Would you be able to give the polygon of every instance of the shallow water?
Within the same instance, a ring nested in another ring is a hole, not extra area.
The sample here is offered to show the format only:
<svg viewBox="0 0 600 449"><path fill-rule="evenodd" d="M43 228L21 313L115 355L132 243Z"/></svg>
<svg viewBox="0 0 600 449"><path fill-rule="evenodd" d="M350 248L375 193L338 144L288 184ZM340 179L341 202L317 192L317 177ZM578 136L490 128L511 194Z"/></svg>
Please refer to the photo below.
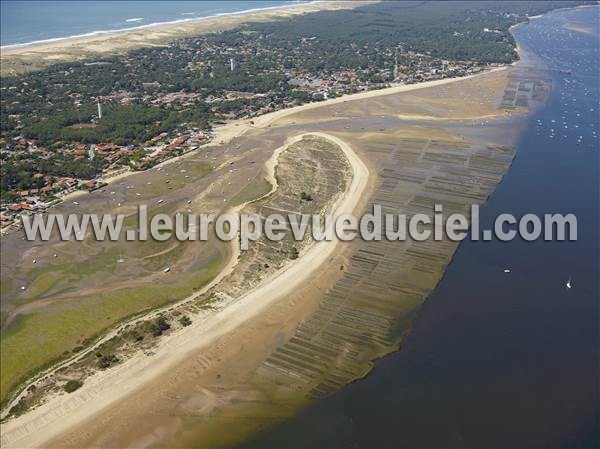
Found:
<svg viewBox="0 0 600 449"><path fill-rule="evenodd" d="M466 241L461 244L442 282L424 305L402 350L376 363L373 373L313 406L295 418L245 443L247 447L584 447L600 445L599 348L599 142L599 35L572 31L562 26L572 21L598 31L598 7L555 12L513 30L518 43L547 66L546 74L553 79L554 88L546 105L528 118L528 127L521 137L513 166L486 205L481 208L481 228L491 227L496 216L502 213L522 214L574 213L578 220L578 242L485 242ZM569 290L565 285L570 276L574 287Z"/></svg>

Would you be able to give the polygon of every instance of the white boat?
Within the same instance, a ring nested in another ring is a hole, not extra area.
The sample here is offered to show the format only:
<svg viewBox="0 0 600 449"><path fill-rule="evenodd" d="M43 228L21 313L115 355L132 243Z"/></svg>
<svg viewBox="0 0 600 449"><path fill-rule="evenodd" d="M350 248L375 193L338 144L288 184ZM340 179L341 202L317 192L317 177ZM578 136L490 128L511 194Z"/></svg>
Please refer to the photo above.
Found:
<svg viewBox="0 0 600 449"><path fill-rule="evenodd" d="M572 287L572 281L570 276L566 284L566 287L569 289L573 288Z"/></svg>

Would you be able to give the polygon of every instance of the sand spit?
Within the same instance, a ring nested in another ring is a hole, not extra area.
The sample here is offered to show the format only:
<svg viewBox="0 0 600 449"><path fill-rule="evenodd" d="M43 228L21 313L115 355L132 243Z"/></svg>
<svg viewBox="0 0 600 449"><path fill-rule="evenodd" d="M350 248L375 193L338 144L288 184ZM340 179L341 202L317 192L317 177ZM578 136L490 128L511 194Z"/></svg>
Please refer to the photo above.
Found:
<svg viewBox="0 0 600 449"><path fill-rule="evenodd" d="M275 122L294 114L301 113L357 100L366 100L381 97L394 98L389 95L429 88L439 88L460 81L475 79L486 74L484 73L461 78L456 78L432 81L418 84L398 86L374 91L365 92L329 100L324 102L307 104L297 107L274 112L255 119L252 125L249 120L224 125L216 130L218 136L214 144L226 143L249 132L255 132L260 129L265 130L273 125L279 125ZM222 280L228 273L232 271L235 264L235 254L223 272L205 288L193 295L193 298L187 298L177 304L193 299ZM113 337L120 327L110 332L97 343L99 344ZM162 308L138 319L142 320L158 315L164 308ZM165 166L174 163L179 159L189 157L189 154L164 162ZM485 73L498 72L506 69L502 67ZM111 382L118 376L111 371ZM9 427L3 426L3 434L13 426ZM66 365L66 363L59 365L56 369ZM142 377L136 379L142 384ZM165 308L173 307L172 303ZM330 140L334 140L334 136L330 136ZM310 134L319 134L314 132Z"/></svg>
<svg viewBox="0 0 600 449"><path fill-rule="evenodd" d="M215 127L216 137L208 146L216 146L229 143L234 139L238 138L251 131L265 130L276 122L289 116L307 112L336 105L343 104L357 100L367 100L402 93L443 86L461 81L479 79L486 74L503 72L507 67L500 67L481 73L464 77L451 78L408 85L401 85L388 88L349 95L321 102L311 103L266 114L257 118L238 121ZM61 363L53 367L41 374L54 371L63 367L74 361L80 359L92 350L116 335L125 325L133 323L129 320L106 334L91 347L79 353L77 357ZM215 280L190 297L175 304L176 305L192 300L218 283L233 269L231 258L223 272L219 274ZM154 171L174 165L184 160L194 157L194 153L189 153L167 160L152 169ZM154 317L174 304L170 304L138 318L134 322ZM109 185L141 172L126 172L108 181ZM3 411L3 417L10 408L23 394L19 394ZM71 195L80 196L81 192L75 192Z"/></svg>
<svg viewBox="0 0 600 449"><path fill-rule="evenodd" d="M438 282L456 250L458 243L445 240L437 242L352 242L343 246L315 272L310 281L202 349L190 353L185 359L122 400L51 441L49 447L143 447L154 444L163 447L230 447L256 431L290 416L309 403L368 373L374 359L397 349L419 307ZM445 213L466 212L471 203L484 203L510 165L515 151L511 146L523 125L523 109L512 104L507 94L533 85L526 95L532 106L547 88L547 81L541 72L513 69L478 78L417 91L421 104L433 106L441 116L487 114L504 109L521 112L493 121L482 128L479 121L464 123L406 124L395 115L413 110L416 94L399 94L320 108L271 123L271 127L248 130L241 141L270 141L298 133L321 131L344 140L357 152L370 171L369 186L360 207L363 214L375 203L392 213L431 213L434 204L443 204Z"/></svg>
<svg viewBox="0 0 600 449"><path fill-rule="evenodd" d="M288 295L305 283L315 271L331 257L338 244L338 240L317 242L294 263L290 264L274 276L227 307L211 315L209 319L198 322L161 341L151 358L138 354L121 365L109 371L100 373L89 379L81 389L69 395L58 396L30 412L2 425L2 447L37 447L94 414L168 370L174 364L181 362L190 352L209 345L218 338L234 329L242 323L259 314L279 299ZM369 171L362 161L346 143L340 139L324 133L309 133L334 142L342 149L352 168L353 178L345 193L335 206L334 214L352 213L359 201L367 184ZM302 139L304 134L288 140L285 146L276 150L274 154L278 154L286 147ZM272 170L275 165L272 158L269 164ZM236 254L231 260L238 260ZM223 272L230 272L233 266ZM225 276L219 276L219 281Z"/></svg>
<svg viewBox="0 0 600 449"><path fill-rule="evenodd" d="M246 133L245 140L268 142L292 135L307 134L319 135L341 146L340 142L350 145L377 176L376 196L369 197L369 203L383 204L396 212L432 212L427 209L434 201L450 202L448 210L461 211L468 202L484 202L510 164L513 154L510 148L485 144L475 133L473 142L442 129L444 121L437 128L402 125L397 116L404 108L402 92L418 91L424 103L437 98L456 105L464 111L470 111L469 101L481 101L478 91L469 98L469 92L491 78L495 80L492 95L488 100L490 110L496 110L507 82L510 86L533 82L531 75L496 70L494 74L390 88L276 112L255 120L253 125L247 121L222 127L218 130L222 139L227 142ZM406 245L383 248L344 246L344 270L340 272L340 265L317 256L308 265L317 278L325 271L337 270L332 282L341 274L344 278L332 288L333 296L323 296L323 292L312 292L329 312L343 315L333 320L319 312L310 317L309 327L298 327L294 341L281 345L281 353L259 357L260 372L271 378L285 379L298 394L316 398L368 372L371 359L397 346L398 340L388 326L396 328L398 317L404 320L424 299L440 278L457 245L441 242L417 247ZM162 355L149 358L139 355L135 362L140 375L132 376L118 366L98 376L102 388L93 377L80 390L68 396L59 396L56 408L49 403L4 425L2 431L2 444L11 447L38 445L81 422L133 391L160 383L159 374L153 375L155 365L163 372L178 372L181 379L191 374L181 370L188 365L186 359L199 342L189 346L182 339L185 353L167 337L160 345ZM245 321L269 314L283 300L270 297L257 314L238 311L241 317L231 317L228 311L218 322L201 323L207 335L215 340L227 334L235 334ZM305 336L324 326L335 326L328 330L316 353L300 354L300 360L323 360L324 367L290 361L289 353L299 354ZM345 102L344 110L364 109L364 117L358 117L352 131L333 118L336 108ZM79 447L95 444L86 433L73 433L56 445ZM357 320L365 312L353 303L373 295L378 300L388 297L382 304L373 303L378 310L370 311L367 319ZM274 277L274 282L295 286L290 292L296 297L298 291L313 288L313 282L298 284L292 275ZM358 339L353 335L342 341L330 340L345 320L343 327L363 336ZM313 115L313 122L296 125L291 114ZM351 293L358 296L341 308L336 301ZM236 399L234 389L219 389L219 402L227 391ZM388 294L375 285L380 279L386 282ZM493 142L493 125L487 132L485 142ZM216 349L208 343L204 353L223 348L220 344ZM137 402L129 400L120 402L135 408ZM130 423L126 427L132 432L141 428ZM235 371L236 361L222 369ZM106 423L104 419L94 422L96 427ZM403 296L397 304L392 303L398 295ZM339 357L328 360L336 350ZM76 438L87 438L84 444ZM122 416L115 423L124 423Z"/></svg>

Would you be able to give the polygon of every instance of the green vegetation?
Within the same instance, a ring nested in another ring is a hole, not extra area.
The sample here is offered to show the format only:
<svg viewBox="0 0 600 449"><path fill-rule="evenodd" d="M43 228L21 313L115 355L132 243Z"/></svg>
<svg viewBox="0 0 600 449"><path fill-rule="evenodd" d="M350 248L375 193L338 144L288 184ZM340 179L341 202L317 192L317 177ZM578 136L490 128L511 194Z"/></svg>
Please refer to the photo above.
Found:
<svg viewBox="0 0 600 449"><path fill-rule="evenodd" d="M136 329L129 331L125 334L125 338L134 342L139 342L144 340L144 335L141 333Z"/></svg>
<svg viewBox="0 0 600 449"><path fill-rule="evenodd" d="M6 153L0 157L6 161L0 168L0 191L4 200L11 191L30 189L36 189L43 186L45 181L41 178L34 178L35 174L42 173L53 178L62 176L83 179L91 179L100 173L103 165L101 160L76 159L73 155L54 153L46 158L39 154L16 155L10 158Z"/></svg>
<svg viewBox="0 0 600 449"><path fill-rule="evenodd" d="M26 401L22 398L10 409L9 414L11 416L19 416L26 412L29 408L29 406Z"/></svg>
<svg viewBox="0 0 600 449"><path fill-rule="evenodd" d="M83 384L81 381L77 380L70 380L64 385L64 389L67 393L71 393L75 391L80 388Z"/></svg>
<svg viewBox="0 0 600 449"><path fill-rule="evenodd" d="M18 385L45 367L73 353L64 349L88 344L98 335L102 333L108 328L129 317L183 298L212 280L219 272L224 262L223 258L216 258L197 272L174 279L167 285L155 285L124 288L105 293L80 297L75 301L66 301L60 304L54 304L37 312L19 315L11 325L4 331L0 344L0 397L3 402L9 393ZM163 322L155 323L162 333L165 329Z"/></svg>
<svg viewBox="0 0 600 449"><path fill-rule="evenodd" d="M306 201L312 201L313 199L311 195L306 193L307 192L302 192L300 196L301 200Z"/></svg>
<svg viewBox="0 0 600 449"><path fill-rule="evenodd" d="M119 360L117 356L113 354L107 354L97 353L96 355L98 358L98 367L101 369L105 369L119 362Z"/></svg>
<svg viewBox="0 0 600 449"><path fill-rule="evenodd" d="M269 193L273 187L271 183L266 179L261 177L255 179L250 183L245 186L243 190L239 191L229 202L230 205L233 206L239 205L263 196Z"/></svg>
<svg viewBox="0 0 600 449"><path fill-rule="evenodd" d="M0 120L0 192L4 200L19 190L42 187L44 181L37 174L53 177L94 178L107 166L105 160L72 153L79 144L110 143L135 147L135 152L124 163L141 158L145 141L165 131L171 136L191 128L208 129L212 120L253 114L258 111L324 98L304 92L289 83L292 74L303 73L312 78L328 79L342 71L356 71L360 80L381 84L392 80L395 49L450 61L470 61L476 64L512 62L516 57L508 26L527 17L559 7L575 5L571 2L381 2L346 11L322 12L269 23L251 23L234 30L181 40L168 46L146 48L123 55L104 58L105 65L87 66L85 61L57 64L39 72L1 79ZM200 271L184 274L169 273L169 282L156 285L136 285L59 301L17 317L3 333L0 348L0 398L3 402L21 382L60 359L75 353L123 319L183 298L213 279L223 266L223 259L215 259ZM85 262L54 266L35 278L23 300L30 301L57 290L88 273L115 270L116 253L107 251ZM127 334L134 342L164 334L171 326L162 316ZM182 244L143 262L144 268L157 270L182 252ZM103 350L96 362L103 369L119 361L115 353ZM142 248L150 256L166 248L148 240ZM104 118L97 120L95 108L96 97L103 97ZM229 70L229 47L234 49L238 70ZM170 101L167 96L180 93L197 95L186 100ZM251 189L268 192L268 183L261 179ZM293 246L288 254L291 259L299 258L299 250ZM414 61L407 55L400 62L409 68ZM254 197L253 190L235 198L241 203L246 196ZM150 195L160 186L149 186L142 195ZM302 192L301 200L312 201L312 195ZM190 318L182 317L179 324L186 326ZM36 145L36 151L29 152L30 140ZM19 403L15 408L17 414L26 405ZM131 244L132 252L141 249Z"/></svg>
<svg viewBox="0 0 600 449"><path fill-rule="evenodd" d="M144 322L142 327L143 331L150 334L154 337L160 336L166 331L170 329L170 325L164 316L161 315L154 320L150 321Z"/></svg>
<svg viewBox="0 0 600 449"><path fill-rule="evenodd" d="M207 128L209 115L207 107L203 104L199 104L182 112L166 109L147 106L142 104L120 105L109 103L104 108L104 118L94 126L75 126L79 124L86 124L91 122L95 115L95 108L91 105L77 109L71 109L58 114L52 114L45 120L40 120L36 117L27 121L23 129L23 135L29 139L34 139L43 145L50 145L56 141L69 142L95 143L110 142L117 145L126 145L143 142L161 133L175 129L182 123L192 123L199 127Z"/></svg>
<svg viewBox="0 0 600 449"><path fill-rule="evenodd" d="M184 315L178 320L181 325L185 327L186 327L192 324L192 320L186 315Z"/></svg>
<svg viewBox="0 0 600 449"><path fill-rule="evenodd" d="M18 77L3 77L0 115L3 158L1 192L4 198L16 190L35 187L43 181L32 177L35 173L89 179L97 175L105 165L103 158L89 158L61 152L67 144L109 143L121 145L138 145L163 132L173 133L193 127L208 129L211 121L224 116L243 116L265 109L324 99L323 93L300 90L289 83L294 73L317 79L330 79L343 71L353 71L361 82L378 84L392 81L397 49L404 51L398 62L409 73L417 68L417 53L431 59L432 67L442 67L441 61L469 61L476 65L513 62L517 57L509 27L534 15L558 8L587 2L550 1L546 2L419 2L406 1L371 4L349 10L319 12L266 23L250 23L228 31L179 40L165 47L142 48L124 55L105 57L100 65L90 65L84 61L58 64ZM28 141L47 147L48 154L24 154ZM123 157L119 163L127 164L143 157L138 147L134 153ZM96 100L102 96L103 119L97 120ZM237 69L230 71L228 59L235 55ZM193 95L187 99L171 100L166 95ZM226 92L242 92L247 94L230 98ZM349 79L339 78L342 85Z"/></svg>

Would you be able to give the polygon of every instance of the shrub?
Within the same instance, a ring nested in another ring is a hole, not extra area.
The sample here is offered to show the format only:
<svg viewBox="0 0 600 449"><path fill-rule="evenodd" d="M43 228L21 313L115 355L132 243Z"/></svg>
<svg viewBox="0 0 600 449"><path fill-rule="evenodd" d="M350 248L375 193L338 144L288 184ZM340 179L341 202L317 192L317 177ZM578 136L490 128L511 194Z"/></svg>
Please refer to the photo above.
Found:
<svg viewBox="0 0 600 449"><path fill-rule="evenodd" d="M9 415L17 417L26 412L29 408L24 398L21 398L16 405L15 405L10 409L9 414Z"/></svg>
<svg viewBox="0 0 600 449"><path fill-rule="evenodd" d="M130 331L126 334L126 338L132 340L136 342L142 341L144 339L144 335L141 334L135 329Z"/></svg>
<svg viewBox="0 0 600 449"><path fill-rule="evenodd" d="M64 389L67 393L71 393L75 391L80 388L83 384L81 381L77 380L70 380L64 385Z"/></svg>
<svg viewBox="0 0 600 449"><path fill-rule="evenodd" d="M190 318L186 315L183 315L179 320L180 324L185 327L190 325L192 322Z"/></svg>
<svg viewBox="0 0 600 449"><path fill-rule="evenodd" d="M170 329L170 325L164 316L162 315L155 319L156 320L147 321L142 324L141 328L143 332L151 334L155 337L162 335L164 331Z"/></svg>
<svg viewBox="0 0 600 449"><path fill-rule="evenodd" d="M300 196L301 198L301 200L308 201L312 201L313 199L311 195L306 193L307 192L302 192Z"/></svg>
<svg viewBox="0 0 600 449"><path fill-rule="evenodd" d="M98 361L98 366L102 369L108 368L109 367L115 363L116 363L120 360L113 354L109 354L105 355L101 355L101 356Z"/></svg>
<svg viewBox="0 0 600 449"><path fill-rule="evenodd" d="M163 316L159 316L156 320L154 324L155 324L155 328L153 333L154 337L162 335L163 332L169 329L170 329L171 326Z"/></svg>

